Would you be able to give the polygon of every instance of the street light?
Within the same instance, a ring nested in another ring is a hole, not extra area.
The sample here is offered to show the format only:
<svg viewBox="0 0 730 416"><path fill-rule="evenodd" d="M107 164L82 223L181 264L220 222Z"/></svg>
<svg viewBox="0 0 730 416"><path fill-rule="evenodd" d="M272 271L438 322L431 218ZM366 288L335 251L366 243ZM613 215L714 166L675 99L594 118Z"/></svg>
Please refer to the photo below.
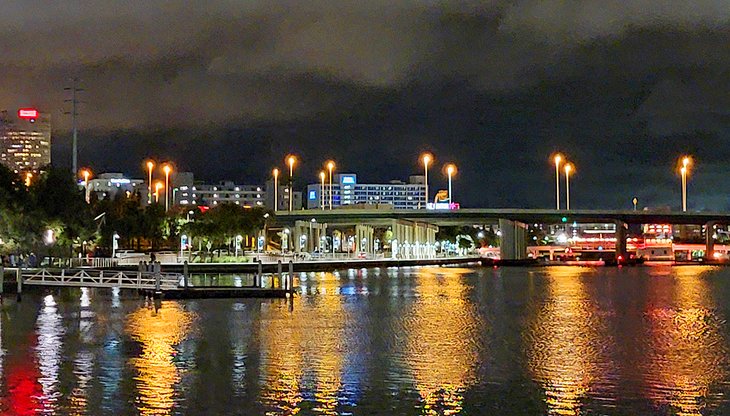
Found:
<svg viewBox="0 0 730 416"><path fill-rule="evenodd" d="M329 174L329 209L331 210L333 207L333 171L335 168L335 163L331 160L326 163Z"/></svg>
<svg viewBox="0 0 730 416"><path fill-rule="evenodd" d="M163 165L163 170L165 174L165 211L169 210L169 177L172 170L172 167L168 164Z"/></svg>
<svg viewBox="0 0 730 416"><path fill-rule="evenodd" d="M276 213L278 210L278 182L279 170L278 168L274 168L272 172L272 173L274 180L274 212Z"/></svg>
<svg viewBox="0 0 730 416"><path fill-rule="evenodd" d="M451 205L453 201L452 196L452 176L456 174L457 170L456 166L452 163L450 163L446 165L446 170L448 177L448 193L449 205Z"/></svg>
<svg viewBox="0 0 730 416"><path fill-rule="evenodd" d="M289 211L291 212L293 209L293 169L296 162L296 157L293 155L289 155L286 160L289 167Z"/></svg>
<svg viewBox="0 0 730 416"><path fill-rule="evenodd" d="M429 163L433 160L433 156L429 153L424 153L421 157L422 162L423 160L424 167L424 171L425 193L425 198L426 204L428 204L429 198L428 174L428 169Z"/></svg>
<svg viewBox="0 0 730 416"><path fill-rule="evenodd" d="M684 156L682 159L682 165L680 169L682 180L682 209L685 213L687 209L687 178L689 171L689 167L692 161L689 156Z"/></svg>
<svg viewBox="0 0 730 416"><path fill-rule="evenodd" d="M570 195L569 180L570 174L573 169L573 167L570 163L566 163L564 167L566 178L566 210L570 210Z"/></svg>
<svg viewBox="0 0 730 416"><path fill-rule="evenodd" d="M153 169L155 165L153 161L149 160L146 164L148 172L148 205L152 203L152 177Z"/></svg>
<svg viewBox="0 0 730 416"><path fill-rule="evenodd" d="M560 182L559 177L560 173L559 170L560 164L562 160L562 155L558 154L556 154L553 158L555 164L556 182L556 210L560 210L560 190L559 192Z"/></svg>
<svg viewBox="0 0 730 416"><path fill-rule="evenodd" d="M325 208L325 196L324 191L325 181L325 177L326 175L324 171L321 171L319 175L320 177L320 185L321 183L320 192L320 203L321 207L320 207L323 211Z"/></svg>
<svg viewBox="0 0 730 416"><path fill-rule="evenodd" d="M25 177L25 183L26 187L30 187L32 183L33 173L29 172L26 172Z"/></svg>
<svg viewBox="0 0 730 416"><path fill-rule="evenodd" d="M164 184L161 182L163 181L156 181L155 184L155 195L154 193L155 199L155 203L159 203L159 194L160 190L164 187Z"/></svg>
<svg viewBox="0 0 730 416"><path fill-rule="evenodd" d="M91 173L89 169L82 169L81 174L81 175L84 179L85 200L88 204L90 202L89 187L89 179L91 175Z"/></svg>

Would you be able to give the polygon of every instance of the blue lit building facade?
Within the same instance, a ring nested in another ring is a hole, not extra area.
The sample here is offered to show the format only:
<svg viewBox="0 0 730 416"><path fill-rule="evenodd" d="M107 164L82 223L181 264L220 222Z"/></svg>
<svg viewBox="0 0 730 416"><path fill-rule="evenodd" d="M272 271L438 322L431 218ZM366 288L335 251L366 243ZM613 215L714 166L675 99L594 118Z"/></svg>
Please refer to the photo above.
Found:
<svg viewBox="0 0 730 416"><path fill-rule="evenodd" d="M332 207L336 208L361 204L376 205L382 204L391 205L396 209L422 209L426 207L426 189L423 175L411 175L407 183L399 180L395 180L382 184L366 184L358 183L356 174L350 173L342 173L334 175L331 194ZM308 209L329 208L330 204L330 188L328 180L323 187L320 183L308 185L306 195L306 205Z"/></svg>

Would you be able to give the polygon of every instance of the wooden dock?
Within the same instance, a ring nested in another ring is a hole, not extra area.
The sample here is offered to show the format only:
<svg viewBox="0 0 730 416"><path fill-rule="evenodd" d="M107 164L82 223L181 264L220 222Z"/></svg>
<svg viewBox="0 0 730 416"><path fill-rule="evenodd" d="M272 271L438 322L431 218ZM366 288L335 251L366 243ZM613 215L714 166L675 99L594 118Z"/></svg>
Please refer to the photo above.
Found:
<svg viewBox="0 0 730 416"><path fill-rule="evenodd" d="M264 275L255 275L254 285L238 287L228 286L192 286L186 274L174 273L164 273L157 271L125 271L90 269L4 269L0 266L0 295L5 291L5 271L10 272L14 278L8 280L8 288L13 286L19 301L24 289L31 287L69 287L116 288L134 290L149 296L177 299L196 298L242 298L246 297L281 298L294 294L294 276L292 270L285 273L267 275L267 280L271 282L267 287L263 287Z"/></svg>

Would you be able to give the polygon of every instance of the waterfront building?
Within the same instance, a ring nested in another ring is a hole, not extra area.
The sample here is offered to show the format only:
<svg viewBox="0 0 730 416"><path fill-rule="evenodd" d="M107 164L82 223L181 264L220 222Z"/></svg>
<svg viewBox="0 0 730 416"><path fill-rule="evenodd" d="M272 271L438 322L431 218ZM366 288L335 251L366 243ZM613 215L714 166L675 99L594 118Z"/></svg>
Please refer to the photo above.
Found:
<svg viewBox="0 0 730 416"><path fill-rule="evenodd" d="M277 211L287 211L289 208L289 189L287 183L279 183L277 192L274 192L274 181L270 179L266 183L266 199L265 206L270 209L274 210L275 205ZM293 200L292 206L294 210L298 210L302 209L302 192L298 191L293 191ZM273 201L276 197L277 201Z"/></svg>
<svg viewBox="0 0 730 416"><path fill-rule="evenodd" d="M88 188L82 180L79 185L85 188L90 195L94 194L98 200L108 199L114 199L119 195L123 195L129 197L139 192L143 197L147 190L146 185L142 179L133 179L126 177L121 173L103 173L89 180ZM145 197L140 199L146 200Z"/></svg>
<svg viewBox="0 0 730 416"><path fill-rule="evenodd" d="M21 109L14 115L10 115L6 112L0 113L0 163L17 173L26 172L38 172L51 163L51 119L50 114L42 113L35 109Z"/></svg>
<svg viewBox="0 0 730 416"><path fill-rule="evenodd" d="M173 177L172 183L174 196L173 200L175 204L184 205L199 205L212 207L224 203L231 203L247 207L264 207L266 204L266 189L260 185L250 185L236 184L232 181L222 181L215 184L208 184L200 182L196 182L192 173L188 172L180 172Z"/></svg>
<svg viewBox="0 0 730 416"><path fill-rule="evenodd" d="M356 174L350 173L334 174L331 196L333 208L362 204L376 205L383 204L391 205L396 209L422 209L426 207L426 187L423 175L410 175L408 182L395 180L382 184L372 184L358 183ZM329 207L330 201L330 190L329 183L325 183L324 187L319 183L308 185L306 195L306 208L311 209L321 208L323 201L325 207Z"/></svg>

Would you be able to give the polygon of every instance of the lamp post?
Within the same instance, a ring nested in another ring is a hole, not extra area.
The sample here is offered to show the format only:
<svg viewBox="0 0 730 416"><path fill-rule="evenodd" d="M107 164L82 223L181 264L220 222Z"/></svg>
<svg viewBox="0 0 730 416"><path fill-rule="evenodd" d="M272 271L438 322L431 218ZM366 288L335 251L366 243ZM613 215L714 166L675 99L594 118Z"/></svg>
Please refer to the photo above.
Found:
<svg viewBox="0 0 730 416"><path fill-rule="evenodd" d="M153 189L152 180L152 175L154 166L154 162L150 160L146 164L148 172L148 205L152 203L152 193L153 195L152 187Z"/></svg>
<svg viewBox="0 0 730 416"><path fill-rule="evenodd" d="M327 162L327 167L329 174L329 209L331 210L333 207L333 171L335 168L335 163L331 160Z"/></svg>
<svg viewBox="0 0 730 416"><path fill-rule="evenodd" d="M278 182L279 170L278 168L274 168L272 172L272 173L274 180L274 212L276 213L278 210Z"/></svg>
<svg viewBox="0 0 730 416"><path fill-rule="evenodd" d="M163 168L163 170L165 174L165 211L169 210L169 177L172 170L171 166L169 164L165 164Z"/></svg>
<svg viewBox="0 0 730 416"><path fill-rule="evenodd" d="M289 212L293 211L293 171L294 165L296 161L296 156L290 155L287 159L287 163L289 166Z"/></svg>
<svg viewBox="0 0 730 416"><path fill-rule="evenodd" d="M428 173L428 171L429 163L432 161L433 157L431 154L427 153L424 153L421 158L423 162L424 166L424 171L425 193L425 201L428 205L429 197Z"/></svg>
<svg viewBox="0 0 730 416"><path fill-rule="evenodd" d="M560 164L562 160L562 155L558 154L554 156L555 169L556 177L556 210L560 210L560 193L559 189L560 185L560 180L559 178L560 174L559 167L560 169Z"/></svg>
<svg viewBox="0 0 730 416"><path fill-rule="evenodd" d="M570 163L566 163L564 167L566 178L566 210L570 210L570 195L569 180L570 174L573 168L573 167Z"/></svg>
<svg viewBox="0 0 730 416"><path fill-rule="evenodd" d="M682 182L682 208L683 212L687 212L687 178L689 171L689 166L691 162L691 158L687 156L682 158L682 165L680 169L681 176Z"/></svg>
<svg viewBox="0 0 730 416"><path fill-rule="evenodd" d="M457 169L455 165L451 163L447 165L446 166L446 170L448 177L448 193L449 204L450 206L453 202L452 193L452 176L456 173Z"/></svg>
<svg viewBox="0 0 730 416"><path fill-rule="evenodd" d="M89 169L82 169L81 174L84 179L85 200L88 204L90 202L89 187L89 180L91 173Z"/></svg>
<svg viewBox="0 0 730 416"><path fill-rule="evenodd" d="M161 181L157 181L155 184L155 203L159 203L159 194L160 190L164 187L163 183Z"/></svg>
<svg viewBox="0 0 730 416"><path fill-rule="evenodd" d="M320 207L323 211L325 208L325 195L324 191L325 183L325 177L326 175L324 171L321 171L319 175L320 177Z"/></svg>
<svg viewBox="0 0 730 416"><path fill-rule="evenodd" d="M635 211L637 210L638 198L634 197L632 200L633 206L633 210Z"/></svg>

